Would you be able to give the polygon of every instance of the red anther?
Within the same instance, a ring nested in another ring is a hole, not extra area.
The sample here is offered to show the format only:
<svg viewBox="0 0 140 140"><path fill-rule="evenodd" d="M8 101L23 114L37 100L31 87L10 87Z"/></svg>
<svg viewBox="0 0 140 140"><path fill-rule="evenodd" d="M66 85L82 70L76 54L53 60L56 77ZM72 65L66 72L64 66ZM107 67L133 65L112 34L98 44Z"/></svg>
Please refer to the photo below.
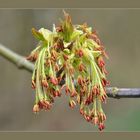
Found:
<svg viewBox="0 0 140 140"><path fill-rule="evenodd" d="M59 67L56 63L55 66L55 71L59 71Z"/></svg>
<svg viewBox="0 0 140 140"><path fill-rule="evenodd" d="M104 88L106 85L106 80L105 82L104 77L101 81L101 82Z"/></svg>
<svg viewBox="0 0 140 140"><path fill-rule="evenodd" d="M30 55L26 57L27 60L32 61L33 61L33 57L34 56Z"/></svg>
<svg viewBox="0 0 140 140"><path fill-rule="evenodd" d="M52 93L53 97L56 97L56 94L54 90Z"/></svg>
<svg viewBox="0 0 140 140"><path fill-rule="evenodd" d="M35 112L35 113L39 112L40 108L39 110L39 105L37 104L35 104L33 108L33 112Z"/></svg>
<svg viewBox="0 0 140 140"><path fill-rule="evenodd" d="M46 66L49 66L50 65L50 61L46 60L45 63Z"/></svg>
<svg viewBox="0 0 140 140"><path fill-rule="evenodd" d="M58 79L54 77L50 77L50 82L54 85L58 85Z"/></svg>
<svg viewBox="0 0 140 140"><path fill-rule="evenodd" d="M102 57L100 56L97 61L98 61L99 68L100 66L102 68L105 64L105 63Z"/></svg>
<svg viewBox="0 0 140 140"><path fill-rule="evenodd" d="M90 122L91 121L91 117L89 116L87 116L87 121Z"/></svg>
<svg viewBox="0 0 140 140"><path fill-rule="evenodd" d="M80 70L78 71L82 71L81 72L85 70L85 66L82 64L80 64L78 68Z"/></svg>
<svg viewBox="0 0 140 140"><path fill-rule="evenodd" d="M77 95L75 90L74 90L70 92L70 95L71 97L75 97Z"/></svg>
<svg viewBox="0 0 140 140"><path fill-rule="evenodd" d="M95 51L103 51L104 49L104 47L102 46L95 48Z"/></svg>
<svg viewBox="0 0 140 140"><path fill-rule="evenodd" d="M56 90L55 93L55 97L60 97L61 95L60 91L58 90Z"/></svg>
<svg viewBox="0 0 140 140"><path fill-rule="evenodd" d="M77 81L79 85L83 85L83 81L81 77L80 78L79 76Z"/></svg>
<svg viewBox="0 0 140 140"><path fill-rule="evenodd" d="M100 94L100 87L101 86L97 85L97 95Z"/></svg>
<svg viewBox="0 0 140 140"><path fill-rule="evenodd" d="M89 105L92 101L92 96L91 94L88 98Z"/></svg>
<svg viewBox="0 0 140 140"><path fill-rule="evenodd" d="M102 72L106 74L108 74L107 69L106 71L105 67L102 67Z"/></svg>
<svg viewBox="0 0 140 140"><path fill-rule="evenodd" d="M26 59L34 62L34 60L35 62L38 56L37 52L36 52L34 53L33 53L26 57Z"/></svg>
<svg viewBox="0 0 140 140"><path fill-rule="evenodd" d="M106 116L102 111L101 113L100 111L99 116L102 121L105 121L106 120Z"/></svg>
<svg viewBox="0 0 140 140"><path fill-rule="evenodd" d="M80 100L80 95L77 95L76 101L78 101L76 102L80 104L81 98Z"/></svg>
<svg viewBox="0 0 140 140"><path fill-rule="evenodd" d="M45 100L41 101L40 100L40 104L41 104L43 108L47 108L48 105L43 101Z"/></svg>
<svg viewBox="0 0 140 140"><path fill-rule="evenodd" d="M83 31L83 32L87 32L87 23L83 23L85 24L81 25L81 27Z"/></svg>
<svg viewBox="0 0 140 140"><path fill-rule="evenodd" d="M40 101L38 102L39 108L39 109L43 109L43 106L41 102Z"/></svg>
<svg viewBox="0 0 140 140"><path fill-rule="evenodd" d="M93 110L90 110L89 112L89 116L90 116L92 120L94 116L94 114Z"/></svg>
<svg viewBox="0 0 140 140"><path fill-rule="evenodd" d="M32 81L32 89L35 89L36 87L35 81L33 79Z"/></svg>
<svg viewBox="0 0 140 140"><path fill-rule="evenodd" d="M81 57L85 54L83 52L80 48L78 51L78 56Z"/></svg>
<svg viewBox="0 0 140 140"><path fill-rule="evenodd" d="M89 37L95 41L98 45L101 45L101 42L99 38L98 37L96 32L93 32Z"/></svg>
<svg viewBox="0 0 140 140"><path fill-rule="evenodd" d="M87 114L85 112L84 115L85 120L87 120Z"/></svg>
<svg viewBox="0 0 140 140"><path fill-rule="evenodd" d="M90 102L93 102L93 96L92 93L89 97Z"/></svg>
<svg viewBox="0 0 140 140"><path fill-rule="evenodd" d="M96 95L100 94L100 90L98 86L96 85L94 85L92 91L93 95Z"/></svg>
<svg viewBox="0 0 140 140"><path fill-rule="evenodd" d="M89 122L91 121L91 117L88 115L84 115L84 116L88 123Z"/></svg>
<svg viewBox="0 0 140 140"><path fill-rule="evenodd" d="M89 79L85 79L85 83L89 84L90 80Z"/></svg>
<svg viewBox="0 0 140 140"><path fill-rule="evenodd" d="M79 114L84 115L84 111L81 107L80 112L81 113Z"/></svg>
<svg viewBox="0 0 140 140"><path fill-rule="evenodd" d="M107 115L103 114L102 119L104 122L106 120L106 116Z"/></svg>
<svg viewBox="0 0 140 140"><path fill-rule="evenodd" d="M57 80L58 78L58 83L60 83L62 79L62 77L58 77ZM61 87L61 89L62 89L62 88Z"/></svg>
<svg viewBox="0 0 140 140"><path fill-rule="evenodd" d="M70 90L67 85L65 89L66 94L67 96L69 92L70 94Z"/></svg>
<svg viewBox="0 0 140 140"><path fill-rule="evenodd" d="M86 86L82 86L80 89L80 94L84 96L85 95L87 91L87 87Z"/></svg>
<svg viewBox="0 0 140 140"><path fill-rule="evenodd" d="M47 110L49 110L50 109L52 105L49 101L44 100L40 102L42 103L40 104L42 104L44 109Z"/></svg>
<svg viewBox="0 0 140 140"><path fill-rule="evenodd" d="M34 52L33 59L35 62L38 57L38 53L36 52L35 54Z"/></svg>
<svg viewBox="0 0 140 140"><path fill-rule="evenodd" d="M63 32L62 26L58 26L60 27L56 27L56 32Z"/></svg>
<svg viewBox="0 0 140 140"><path fill-rule="evenodd" d="M96 42L99 46L101 43L100 39L98 38L97 37Z"/></svg>
<svg viewBox="0 0 140 140"><path fill-rule="evenodd" d="M59 48L57 47L57 43L54 43L53 48L54 46L54 50L55 49Z"/></svg>
<svg viewBox="0 0 140 140"><path fill-rule="evenodd" d="M51 54L52 56L52 58L53 56L55 60L57 58L57 54L56 51L52 50Z"/></svg>
<svg viewBox="0 0 140 140"><path fill-rule="evenodd" d="M91 102L89 96L84 102L85 105L89 105Z"/></svg>
<svg viewBox="0 0 140 140"><path fill-rule="evenodd" d="M96 125L97 125L99 121L98 116L95 116L93 119L93 124Z"/></svg>
<svg viewBox="0 0 140 140"><path fill-rule="evenodd" d="M64 85L61 85L63 86L59 89L61 90L65 89L63 88L66 87L65 83Z"/></svg>
<svg viewBox="0 0 140 140"><path fill-rule="evenodd" d="M103 87L104 85L104 87L109 85L111 83L104 78L102 78L102 82L101 80Z"/></svg>
<svg viewBox="0 0 140 140"><path fill-rule="evenodd" d="M105 127L105 125L101 122L100 124L99 122L98 128L101 132Z"/></svg>
<svg viewBox="0 0 140 140"><path fill-rule="evenodd" d="M77 105L76 104L74 100L70 100L69 105L72 109L73 108Z"/></svg>
<svg viewBox="0 0 140 140"><path fill-rule="evenodd" d="M32 62L32 55L31 54L25 58L28 60L31 60Z"/></svg>
<svg viewBox="0 0 140 140"><path fill-rule="evenodd" d="M104 102L105 102L107 95L105 94L104 93L101 97L101 101Z"/></svg>
<svg viewBox="0 0 140 140"><path fill-rule="evenodd" d="M42 85L47 88L48 87L48 83L46 79L43 79L42 81Z"/></svg>
<svg viewBox="0 0 140 140"><path fill-rule="evenodd" d="M66 68L67 66L67 65L64 61L63 67Z"/></svg>
<svg viewBox="0 0 140 140"><path fill-rule="evenodd" d="M54 90L50 93L52 93L53 97L60 97L61 95L60 91L58 90Z"/></svg>
<svg viewBox="0 0 140 140"><path fill-rule="evenodd" d="M83 91L86 92L87 92L87 86L85 84L83 87Z"/></svg>
<svg viewBox="0 0 140 140"><path fill-rule="evenodd" d="M56 43L55 48L56 50L60 49L58 50L63 50L64 48L64 44L62 39L58 39Z"/></svg>
<svg viewBox="0 0 140 140"><path fill-rule="evenodd" d="M72 67L68 69L70 70L69 71L72 76L74 73L74 68Z"/></svg>
<svg viewBox="0 0 140 140"><path fill-rule="evenodd" d="M51 59L51 65L53 61L54 63L56 60L56 58L52 56L51 55L50 61Z"/></svg>
<svg viewBox="0 0 140 140"><path fill-rule="evenodd" d="M68 59L68 55L64 54L63 53L63 57L65 61Z"/></svg>
<svg viewBox="0 0 140 140"><path fill-rule="evenodd" d="M59 97L61 97L61 93L59 91L57 95Z"/></svg>

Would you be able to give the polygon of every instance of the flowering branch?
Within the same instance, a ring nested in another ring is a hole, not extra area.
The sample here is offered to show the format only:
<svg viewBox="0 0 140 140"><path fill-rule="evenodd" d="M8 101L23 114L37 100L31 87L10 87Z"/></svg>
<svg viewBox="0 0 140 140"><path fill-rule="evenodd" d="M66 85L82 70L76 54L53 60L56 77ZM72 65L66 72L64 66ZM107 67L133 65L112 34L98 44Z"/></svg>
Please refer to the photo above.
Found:
<svg viewBox="0 0 140 140"><path fill-rule="evenodd" d="M36 47L30 54L26 59L2 47L0 51L2 55L13 62L19 68L23 68L27 69L31 72L32 70L32 87L35 91L35 103L33 108L33 112L37 113L41 110L50 110L53 104L56 97L61 97L62 89L65 88L65 93L69 99L69 107L74 108L78 104L80 105L79 110L80 114L84 117L86 121L91 123L98 127L101 132L105 127L104 123L106 119L106 116L104 112L102 107L102 103L106 103L107 96L115 98L124 97L128 97L128 92L130 95L131 91L127 89L109 88L105 88L110 84L106 77L107 73L108 73L105 67L104 57L108 59L108 55L107 55L103 45L100 40L95 30L92 30L92 27L88 27L86 23L79 25L73 25L70 15L64 11L64 20L60 20L60 25L56 27L54 23L52 31L42 28L40 30L32 29L32 32L35 38L39 41ZM34 66L26 61L28 60L34 62ZM137 97L136 93L133 97ZM133 89L136 91L138 89Z"/></svg>

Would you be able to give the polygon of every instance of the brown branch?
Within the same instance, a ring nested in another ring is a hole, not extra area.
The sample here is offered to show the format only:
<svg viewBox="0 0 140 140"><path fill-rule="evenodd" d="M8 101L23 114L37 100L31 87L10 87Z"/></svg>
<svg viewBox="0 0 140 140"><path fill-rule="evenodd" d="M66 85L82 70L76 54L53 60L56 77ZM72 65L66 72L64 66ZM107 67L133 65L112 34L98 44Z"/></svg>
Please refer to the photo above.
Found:
<svg viewBox="0 0 140 140"><path fill-rule="evenodd" d="M2 56L14 64L20 69L24 69L30 72L32 72L34 68L34 64L33 64L25 59L25 57L21 56L14 52L4 46L5 45L0 44L0 55ZM122 88L112 87L108 87L107 89L106 87L108 97L113 98L119 99L122 98L140 98L140 88ZM65 81L61 82L64 83L64 82Z"/></svg>

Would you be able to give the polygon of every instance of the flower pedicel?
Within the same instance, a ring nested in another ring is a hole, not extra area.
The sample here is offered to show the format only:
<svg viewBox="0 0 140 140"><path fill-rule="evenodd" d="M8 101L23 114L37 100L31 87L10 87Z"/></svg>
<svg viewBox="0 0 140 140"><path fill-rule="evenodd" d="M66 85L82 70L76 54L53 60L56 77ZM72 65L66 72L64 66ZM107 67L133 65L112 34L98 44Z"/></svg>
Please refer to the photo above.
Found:
<svg viewBox="0 0 140 140"><path fill-rule="evenodd" d="M105 63L102 57L108 57L100 40L98 37L96 32L91 30L93 29L86 24L80 25L73 25L70 16L64 11L64 19L57 28L53 24L53 31L42 28L38 31L33 28L32 31L33 35L40 41L37 46L26 59L36 63L34 69L32 76L32 88L36 90L35 99L35 104L33 108L33 112L38 112L41 110L50 110L54 102L54 98L60 97L62 93L62 90L64 87L66 95L69 97L69 105L72 109L78 103L80 107L79 111L87 121L93 123L94 125L98 125L99 130L105 129L104 121L106 120L106 116L102 108L102 103L106 102L107 97L105 87L110 84L106 79L107 72L105 68Z"/></svg>

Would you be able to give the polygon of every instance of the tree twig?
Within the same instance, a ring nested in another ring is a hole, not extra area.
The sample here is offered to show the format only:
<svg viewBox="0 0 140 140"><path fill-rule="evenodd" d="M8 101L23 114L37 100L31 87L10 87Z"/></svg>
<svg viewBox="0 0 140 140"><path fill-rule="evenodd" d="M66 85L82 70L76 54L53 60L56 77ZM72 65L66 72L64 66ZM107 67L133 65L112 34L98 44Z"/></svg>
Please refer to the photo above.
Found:
<svg viewBox="0 0 140 140"><path fill-rule="evenodd" d="M12 51L6 47L4 45L0 44L0 55L2 56L14 64L20 69L24 69L30 72L32 72L34 68L34 64L33 64L25 59L25 57L21 56L16 53ZM108 97L117 99L124 98L140 98L140 88L121 88L113 87L110 87L106 88L106 89Z"/></svg>
<svg viewBox="0 0 140 140"><path fill-rule="evenodd" d="M30 72L32 72L34 68L34 65L25 59L25 57L21 56L14 52L4 46L5 45L0 44L0 55L2 56L14 64L20 69L25 69L29 71Z"/></svg>
<svg viewBox="0 0 140 140"><path fill-rule="evenodd" d="M119 99L122 98L140 98L140 88L121 88L113 87L109 87L106 89L108 97Z"/></svg>

